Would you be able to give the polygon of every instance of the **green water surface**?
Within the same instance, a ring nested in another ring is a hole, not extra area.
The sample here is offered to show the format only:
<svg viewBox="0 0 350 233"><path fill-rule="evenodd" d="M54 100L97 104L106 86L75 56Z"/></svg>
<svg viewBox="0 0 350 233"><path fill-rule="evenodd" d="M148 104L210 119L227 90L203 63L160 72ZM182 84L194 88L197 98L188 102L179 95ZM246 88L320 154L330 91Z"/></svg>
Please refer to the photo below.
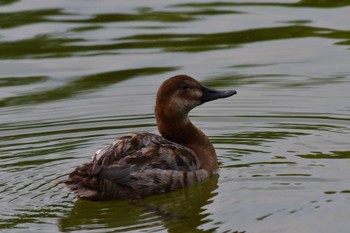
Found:
<svg viewBox="0 0 350 233"><path fill-rule="evenodd" d="M13 233L30 232L179 232L326 233L330 232L347 233L350 228L350 31L350 1L311 0L233 1L140 1L2 0L0 7L0 232ZM220 167L218 175L186 189L133 201L129 200L94 203L75 199L73 195L65 186L56 184L78 165L88 161L95 151L119 136L132 132L145 131L157 133L153 112L156 90L164 80L176 74L189 74L210 87L238 90L238 95L231 98L212 102L199 107L190 113L192 121L208 135L217 150Z"/></svg>

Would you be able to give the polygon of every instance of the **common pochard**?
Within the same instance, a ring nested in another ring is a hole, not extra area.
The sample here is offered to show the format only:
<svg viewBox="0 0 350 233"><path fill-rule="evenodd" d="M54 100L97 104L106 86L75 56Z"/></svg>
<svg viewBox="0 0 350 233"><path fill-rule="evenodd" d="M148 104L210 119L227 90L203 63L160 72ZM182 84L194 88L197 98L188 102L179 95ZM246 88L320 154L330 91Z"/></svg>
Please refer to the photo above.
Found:
<svg viewBox="0 0 350 233"><path fill-rule="evenodd" d="M75 169L64 183L80 198L93 201L119 199L137 199L148 195L169 192L182 188L203 180L215 173L217 169L217 158L214 147L205 134L191 123L188 114L193 108L209 101L229 97L237 93L235 90L220 91L207 88L194 79L186 75L177 75L163 82L158 91L156 100L155 113L158 129L162 136L150 133L136 133L119 138L104 148L96 152L91 162L83 164Z"/></svg>

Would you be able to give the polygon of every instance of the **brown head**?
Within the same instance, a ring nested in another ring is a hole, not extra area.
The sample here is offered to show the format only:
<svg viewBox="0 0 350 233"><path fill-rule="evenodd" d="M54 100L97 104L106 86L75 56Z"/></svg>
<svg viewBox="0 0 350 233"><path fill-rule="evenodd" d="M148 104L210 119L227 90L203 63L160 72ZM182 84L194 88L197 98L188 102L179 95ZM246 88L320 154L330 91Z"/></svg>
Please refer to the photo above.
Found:
<svg viewBox="0 0 350 233"><path fill-rule="evenodd" d="M196 80L186 75L178 75L164 81L158 90L155 111L159 131L164 136L168 134L170 130L169 127L164 127L169 125L180 126L176 124L184 124L189 122L188 114L193 108L206 102L222 98L226 98L238 93L234 90L227 90L223 91L211 89L202 85Z"/></svg>
<svg viewBox="0 0 350 233"><path fill-rule="evenodd" d="M156 117L164 116L170 119L182 119L186 118L190 110L197 106L209 101L215 100L221 98L226 98L238 93L234 90L227 90L223 91L211 89L202 85L195 79L186 75L178 75L164 81L158 90L156 102Z"/></svg>

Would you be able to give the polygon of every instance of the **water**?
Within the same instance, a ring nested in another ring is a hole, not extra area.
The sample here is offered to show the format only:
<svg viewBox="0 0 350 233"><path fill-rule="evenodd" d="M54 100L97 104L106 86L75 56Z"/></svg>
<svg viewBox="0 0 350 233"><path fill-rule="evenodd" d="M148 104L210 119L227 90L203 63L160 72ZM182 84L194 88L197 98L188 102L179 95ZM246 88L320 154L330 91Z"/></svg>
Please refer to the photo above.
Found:
<svg viewBox="0 0 350 233"><path fill-rule="evenodd" d="M173 1L62 1L13 0L0 2L0 231L13 233L22 232L288 232L310 233L331 232L349 232L350 170L350 81L350 26L350 1L318 1L314 0L290 1L203 1L199 2ZM99 148L119 136L136 131L157 132L153 113L155 93L159 85L167 78L180 73L193 76L208 86L238 90L238 96L202 105L191 113L192 120L209 135L218 153L220 165L219 175L186 189L167 194L149 197L138 202L122 201L92 203L78 200L63 186L56 184L57 180L63 179L73 168L84 162Z"/></svg>

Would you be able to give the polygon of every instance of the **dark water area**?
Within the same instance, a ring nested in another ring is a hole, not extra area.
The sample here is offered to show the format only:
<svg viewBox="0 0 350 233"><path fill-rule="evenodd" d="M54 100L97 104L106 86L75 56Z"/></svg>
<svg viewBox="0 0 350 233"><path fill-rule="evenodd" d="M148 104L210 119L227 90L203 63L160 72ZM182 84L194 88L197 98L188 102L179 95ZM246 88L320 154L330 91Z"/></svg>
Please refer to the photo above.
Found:
<svg viewBox="0 0 350 233"><path fill-rule="evenodd" d="M350 228L350 49L350 1L311 0L297 1L170 1L131 1L5 0L0 3L0 232L250 232L271 233L289 232L308 233L333 232L348 233ZM208 135L216 148L220 167L218 175L191 187L171 193L153 196L137 201L89 202L75 199L71 191L56 182L64 179L71 170L82 163L89 161L94 152L118 137L131 132L147 131L157 133L153 111L156 91L164 80L177 74L188 74L210 87L238 90L238 96L205 104L190 112L192 121Z"/></svg>

